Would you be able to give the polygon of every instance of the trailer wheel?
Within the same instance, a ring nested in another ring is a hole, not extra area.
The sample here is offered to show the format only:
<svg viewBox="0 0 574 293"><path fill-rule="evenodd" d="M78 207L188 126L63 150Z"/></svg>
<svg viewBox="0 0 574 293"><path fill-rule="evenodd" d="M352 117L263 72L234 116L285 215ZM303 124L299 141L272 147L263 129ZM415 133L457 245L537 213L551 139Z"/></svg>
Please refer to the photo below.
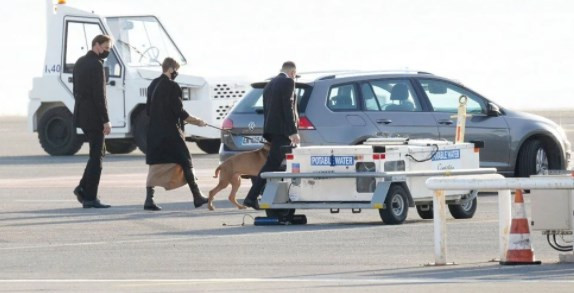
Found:
<svg viewBox="0 0 574 293"><path fill-rule="evenodd" d="M395 225L396 224L402 224L406 220L408 213L409 204L409 200L406 192L401 185L392 185L389 190L389 191L385 200L385 209L379 209L379 213L382 220L385 224Z"/></svg>
<svg viewBox="0 0 574 293"><path fill-rule="evenodd" d="M416 208L418 215L423 219L433 219L433 207L432 202L431 204L425 205L417 205Z"/></svg>
<svg viewBox="0 0 574 293"><path fill-rule="evenodd" d="M136 117L134 121L134 128L133 130L135 143L140 150L145 154L147 150L147 133L149 125L149 117L145 111L141 111Z"/></svg>
<svg viewBox="0 0 574 293"><path fill-rule="evenodd" d="M448 205L449 210L452 216L456 219L469 219L473 217L476 211L477 207L477 199L476 197L471 201L470 201L465 204L454 204Z"/></svg>
<svg viewBox="0 0 574 293"><path fill-rule="evenodd" d="M105 140L106 150L111 154L126 154L130 153L135 150L137 146L133 140L118 139L115 139L111 140Z"/></svg>
<svg viewBox="0 0 574 293"><path fill-rule="evenodd" d="M217 154L219 151L221 142L220 139L202 139L197 141L196 142L197 146L203 151L208 154Z"/></svg>
<svg viewBox="0 0 574 293"><path fill-rule="evenodd" d="M295 213L295 209L265 209L265 210L267 217L274 218L292 218Z"/></svg>
<svg viewBox="0 0 574 293"><path fill-rule="evenodd" d="M77 135L73 120L73 115L64 107L59 107L57 108L53 108L45 112L41 117L38 124L38 138L43 149L49 154L53 156L73 155L79 151L83 144L83 136Z"/></svg>

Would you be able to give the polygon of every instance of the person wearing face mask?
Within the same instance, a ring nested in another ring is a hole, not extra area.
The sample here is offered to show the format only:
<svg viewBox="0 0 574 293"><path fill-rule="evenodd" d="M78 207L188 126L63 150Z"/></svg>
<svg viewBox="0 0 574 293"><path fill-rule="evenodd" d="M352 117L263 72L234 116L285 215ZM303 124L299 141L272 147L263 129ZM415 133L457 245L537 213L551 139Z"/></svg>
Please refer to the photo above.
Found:
<svg viewBox="0 0 574 293"><path fill-rule="evenodd" d="M92 49L76 61L73 71L73 93L75 101L74 110L74 126L82 130L89 143L89 158L79 185L73 191L83 208L107 208L111 206L101 203L98 197L98 189L102 168L102 160L105 153L104 136L111 133L111 125L108 114L106 95L106 84L103 61L109 54L112 46L111 36L103 35L97 35L92 41Z"/></svg>
<svg viewBox="0 0 574 293"><path fill-rule="evenodd" d="M206 198L200 191L194 174L191 156L185 142L184 123L188 123L202 127L208 125L201 119L190 115L183 109L182 96L182 88L173 80L178 76L179 62L169 57L162 62L163 75L153 80L147 90L147 96L146 111L149 117L149 126L147 136L146 164L150 165L146 185L146 199L144 203L144 210L157 211L162 209L154 201L154 187L159 186L169 190L177 188L187 184L193 196L194 206L197 208L208 202Z"/></svg>

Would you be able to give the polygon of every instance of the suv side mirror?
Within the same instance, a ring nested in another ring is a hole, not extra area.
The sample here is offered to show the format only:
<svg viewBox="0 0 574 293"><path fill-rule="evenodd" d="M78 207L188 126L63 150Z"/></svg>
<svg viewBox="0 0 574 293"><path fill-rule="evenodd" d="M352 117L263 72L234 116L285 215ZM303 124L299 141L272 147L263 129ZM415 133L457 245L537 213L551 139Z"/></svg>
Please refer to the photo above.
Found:
<svg viewBox="0 0 574 293"><path fill-rule="evenodd" d="M492 117L497 117L502 115L502 114L499 107L496 104L492 103L488 103L487 116Z"/></svg>

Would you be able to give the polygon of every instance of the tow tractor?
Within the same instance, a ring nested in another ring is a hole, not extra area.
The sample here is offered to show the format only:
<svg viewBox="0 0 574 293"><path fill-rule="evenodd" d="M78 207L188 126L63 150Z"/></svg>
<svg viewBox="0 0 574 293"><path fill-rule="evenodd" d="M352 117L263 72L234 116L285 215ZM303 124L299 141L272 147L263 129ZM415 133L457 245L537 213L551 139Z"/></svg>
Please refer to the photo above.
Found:
<svg viewBox="0 0 574 293"><path fill-rule="evenodd" d="M152 15L138 16L119 16L107 17L70 7L65 0L61 0L55 5L52 0L46 0L47 38L46 52L43 75L33 79L33 87L29 94L28 123L30 131L37 132L41 146L49 155L73 155L79 150L84 141L81 131L74 128L72 121L74 102L72 91L72 73L76 60L91 49L91 41L97 34L108 34L114 38L114 46L104 64L106 71L108 108L112 131L106 139L107 150L111 153L128 153L138 147L145 153L148 119L145 113L146 92L150 82L161 74L161 63L165 57L174 57L181 65L180 74L176 80L182 87L184 108L192 115L200 117L212 125L220 125L235 101L243 97L250 86L247 81L228 78L219 78L211 80L191 74L187 61L158 18ZM185 135L187 140L196 142L199 148L208 153L217 153L220 146L219 131L214 128L186 126Z"/></svg>
<svg viewBox="0 0 574 293"><path fill-rule="evenodd" d="M408 207L416 207L419 216L424 219L432 219L433 215L432 199L433 193L423 184L430 176L454 174L481 174L479 167L479 148L472 143L457 143L434 140L419 140L404 138L371 138L364 145L352 146L314 146L294 148L286 157L286 172L263 173L268 180L260 204L261 208L265 210L268 217L281 218L293 217L296 209L328 209L333 213L338 213L340 209L350 209L356 214L363 209L377 209L383 222L387 224L402 224L408 216ZM473 217L477 208L477 190L455 190L445 194L450 213L456 219L465 219ZM485 169L484 174L493 172Z"/></svg>

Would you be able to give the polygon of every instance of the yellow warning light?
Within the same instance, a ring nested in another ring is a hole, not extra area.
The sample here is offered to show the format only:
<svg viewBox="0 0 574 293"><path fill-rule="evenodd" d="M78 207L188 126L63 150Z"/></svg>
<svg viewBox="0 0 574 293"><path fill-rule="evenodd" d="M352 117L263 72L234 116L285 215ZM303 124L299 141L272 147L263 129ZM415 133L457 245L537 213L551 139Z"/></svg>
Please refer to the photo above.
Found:
<svg viewBox="0 0 574 293"><path fill-rule="evenodd" d="M58 0L58 4L66 4L66 0Z"/></svg>

